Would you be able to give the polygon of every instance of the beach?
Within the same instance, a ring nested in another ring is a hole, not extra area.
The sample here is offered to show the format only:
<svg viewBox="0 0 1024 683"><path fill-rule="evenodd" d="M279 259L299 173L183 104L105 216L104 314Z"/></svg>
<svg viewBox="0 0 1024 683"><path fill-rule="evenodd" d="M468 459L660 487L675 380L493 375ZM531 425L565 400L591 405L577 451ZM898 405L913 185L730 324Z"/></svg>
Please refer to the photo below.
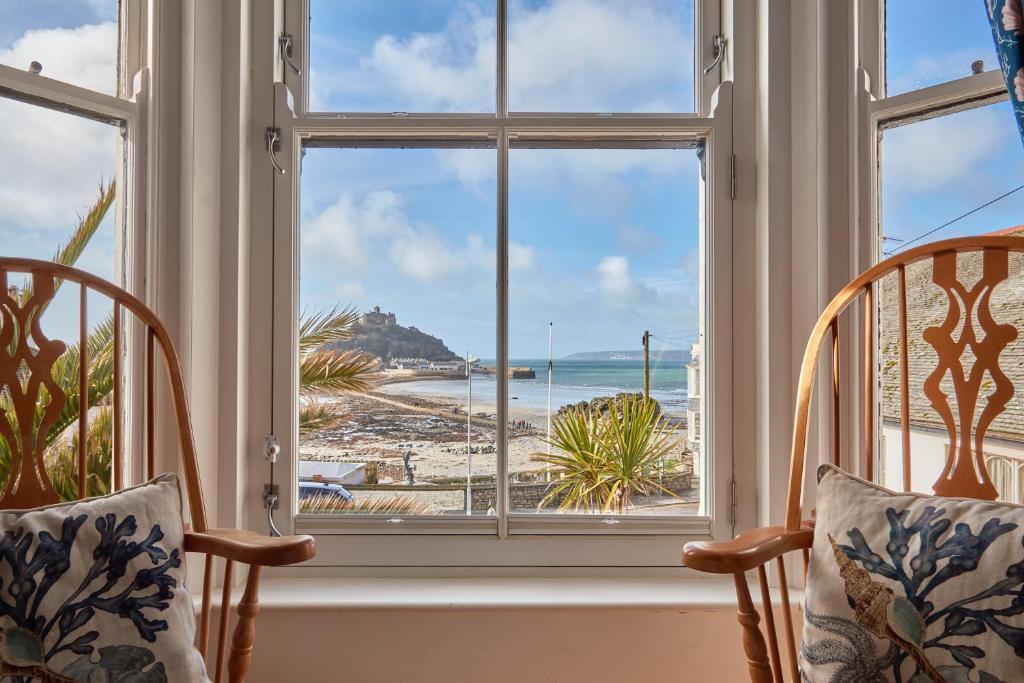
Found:
<svg viewBox="0 0 1024 683"><path fill-rule="evenodd" d="M493 374L473 373L472 416L467 418L469 387L464 375L416 370L387 369L374 376L371 390L358 393L343 393L305 398L326 404L344 416L340 424L300 438L300 461L366 463L373 476L364 489L361 484L356 496L399 496L429 505L437 512L455 512L465 507L464 487L467 475L467 420L471 426L470 441L472 449L471 477L478 488L493 487L497 470L496 441L496 382ZM509 380L507 463L510 483L524 488L543 486L551 478L533 456L546 451L547 405L546 376L536 380ZM620 386L604 386L594 381L578 386L564 382L552 388L552 412L565 405L625 390ZM685 415L685 400L662 385L652 392L676 426L676 434L681 444L686 431L681 415ZM695 513L695 494L686 501L666 499L663 514ZM688 469L695 471L691 457Z"/></svg>

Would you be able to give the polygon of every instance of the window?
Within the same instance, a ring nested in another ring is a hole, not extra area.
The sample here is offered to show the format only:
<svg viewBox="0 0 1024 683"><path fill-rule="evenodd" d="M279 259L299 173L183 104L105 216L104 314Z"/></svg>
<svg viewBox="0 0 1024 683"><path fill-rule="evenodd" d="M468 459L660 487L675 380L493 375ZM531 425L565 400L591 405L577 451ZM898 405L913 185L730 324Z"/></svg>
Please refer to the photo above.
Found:
<svg viewBox="0 0 1024 683"><path fill-rule="evenodd" d="M879 171L870 189L875 192L874 255L879 259L934 240L1016 230L1024 207L1024 186L1019 183L1024 167L1017 129L1000 74L984 7L946 1L924 7L890 0L885 6L885 60L887 95L870 103L869 138L878 142L875 150L865 155ZM907 290L915 293L908 305L910 405L913 490L929 492L945 461L948 437L941 419L923 395L923 382L936 366L936 353L920 336L925 328L939 323L946 313L946 296L931 281L931 263L918 263L907 268ZM902 488L902 460L897 293L895 279L879 286L878 366L881 458L885 484ZM1024 450L1019 416L1012 407L992 424L985 446ZM1011 256L1011 282L993 292L992 310L998 321L1018 319L1017 298L1013 294L1021 276L1021 258ZM1007 459L989 458L990 472L1008 492L1014 480ZM979 255L962 255L957 266L967 282L980 265ZM1005 354L1020 353L1016 341ZM1006 368L1015 382L1020 383L1014 368Z"/></svg>
<svg viewBox="0 0 1024 683"><path fill-rule="evenodd" d="M142 7L136 1L6 3L0 11L0 144L4 147L7 172L0 177L0 234L6 255L60 261L132 289L140 270L128 256L139 243L134 232L142 226L135 216L142 188L133 170L141 128L139 102L128 96L124 72L128 61L121 37L121 17L137 16ZM42 316L44 333L67 342L69 358L76 359L79 330L79 289L65 284ZM110 408L106 392L98 388L90 406L90 458L97 457L108 473L111 461ZM75 422L49 435L47 456L57 461L50 472L62 497L77 496L76 475L66 468ZM110 349L111 301L101 295L90 295L86 324L90 345ZM90 376L99 386L114 370L103 366L102 353L94 353ZM22 295L30 284L28 275L6 281L9 293ZM109 492L111 481L98 477L89 479L89 491L92 495ZM77 402L78 383L68 378L64 393Z"/></svg>
<svg viewBox="0 0 1024 683"><path fill-rule="evenodd" d="M318 535L324 564L677 564L679 534L723 535L731 529L725 490L731 465L724 401L715 402L717 331L729 324L729 298L711 294L730 290L729 252L722 247L731 231L728 181L731 132L729 89L719 92L717 112L709 111L711 77L695 79L694 47L718 18L683 1L552 0L408 3L406 13L374 3L324 3L287 3L276 102L294 101L296 112L277 106L274 189L273 428L283 448L267 479L280 487L280 523ZM639 459L617 486L591 487L587 459ZM631 427L644 436L639 452L622 454L613 432ZM647 540L598 555L623 534Z"/></svg>

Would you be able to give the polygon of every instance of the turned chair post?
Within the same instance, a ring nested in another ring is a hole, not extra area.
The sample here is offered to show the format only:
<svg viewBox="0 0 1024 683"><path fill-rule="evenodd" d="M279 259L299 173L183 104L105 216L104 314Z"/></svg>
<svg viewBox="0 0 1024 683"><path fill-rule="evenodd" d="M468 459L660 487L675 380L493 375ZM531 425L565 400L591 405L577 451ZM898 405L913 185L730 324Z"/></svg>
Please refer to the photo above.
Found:
<svg viewBox="0 0 1024 683"><path fill-rule="evenodd" d="M255 620L260 611L258 600L258 588L261 571L260 565L252 565L249 570L244 591L238 606L238 621L233 635L229 662L228 667L230 681L244 681L250 666L255 638ZM221 609L228 609L228 605L224 605Z"/></svg>
<svg viewBox="0 0 1024 683"><path fill-rule="evenodd" d="M738 598L738 612L737 619L743 630L743 644L751 679L755 683L772 683L772 673L769 663L767 647L762 633L759 627L760 617L758 612L752 601L746 579L746 572L738 572L733 575Z"/></svg>

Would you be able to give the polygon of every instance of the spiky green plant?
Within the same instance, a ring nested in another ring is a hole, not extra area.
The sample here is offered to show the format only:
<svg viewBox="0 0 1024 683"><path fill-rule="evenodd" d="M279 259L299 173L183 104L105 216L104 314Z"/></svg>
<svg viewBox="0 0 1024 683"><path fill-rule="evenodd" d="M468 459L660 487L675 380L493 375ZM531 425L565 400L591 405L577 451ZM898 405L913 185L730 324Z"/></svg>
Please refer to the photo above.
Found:
<svg viewBox="0 0 1024 683"><path fill-rule="evenodd" d="M649 496L655 493L674 494L658 483L663 466L674 466L668 456L679 444L656 402L628 395L619 405L612 404L604 414L581 407L555 417L552 422L553 435L548 443L558 452L534 454L531 459L547 464L556 478L540 503L541 508L557 500L562 511L605 512L624 513L634 493Z"/></svg>

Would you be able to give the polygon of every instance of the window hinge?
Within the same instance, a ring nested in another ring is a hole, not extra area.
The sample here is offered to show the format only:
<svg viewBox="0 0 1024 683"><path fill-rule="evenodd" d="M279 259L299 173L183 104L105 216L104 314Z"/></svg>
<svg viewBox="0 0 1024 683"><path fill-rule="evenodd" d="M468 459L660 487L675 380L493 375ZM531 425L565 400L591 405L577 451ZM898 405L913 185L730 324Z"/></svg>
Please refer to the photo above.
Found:
<svg viewBox="0 0 1024 683"><path fill-rule="evenodd" d="M736 199L736 157L733 153L730 157L730 199Z"/></svg>
<svg viewBox="0 0 1024 683"><path fill-rule="evenodd" d="M294 39L292 34L283 31L278 38L279 47L281 58L286 67L296 76L301 76L301 69L293 60L293 48Z"/></svg>
<svg viewBox="0 0 1024 683"><path fill-rule="evenodd" d="M735 529L737 522L737 504L736 481L734 478L730 483L730 525Z"/></svg>
<svg viewBox="0 0 1024 683"><path fill-rule="evenodd" d="M271 164L275 170L282 175L287 171L282 167L277 158L277 154L280 150L281 144L281 132L280 128L274 127L267 127L265 133L265 144L270 160Z"/></svg>

